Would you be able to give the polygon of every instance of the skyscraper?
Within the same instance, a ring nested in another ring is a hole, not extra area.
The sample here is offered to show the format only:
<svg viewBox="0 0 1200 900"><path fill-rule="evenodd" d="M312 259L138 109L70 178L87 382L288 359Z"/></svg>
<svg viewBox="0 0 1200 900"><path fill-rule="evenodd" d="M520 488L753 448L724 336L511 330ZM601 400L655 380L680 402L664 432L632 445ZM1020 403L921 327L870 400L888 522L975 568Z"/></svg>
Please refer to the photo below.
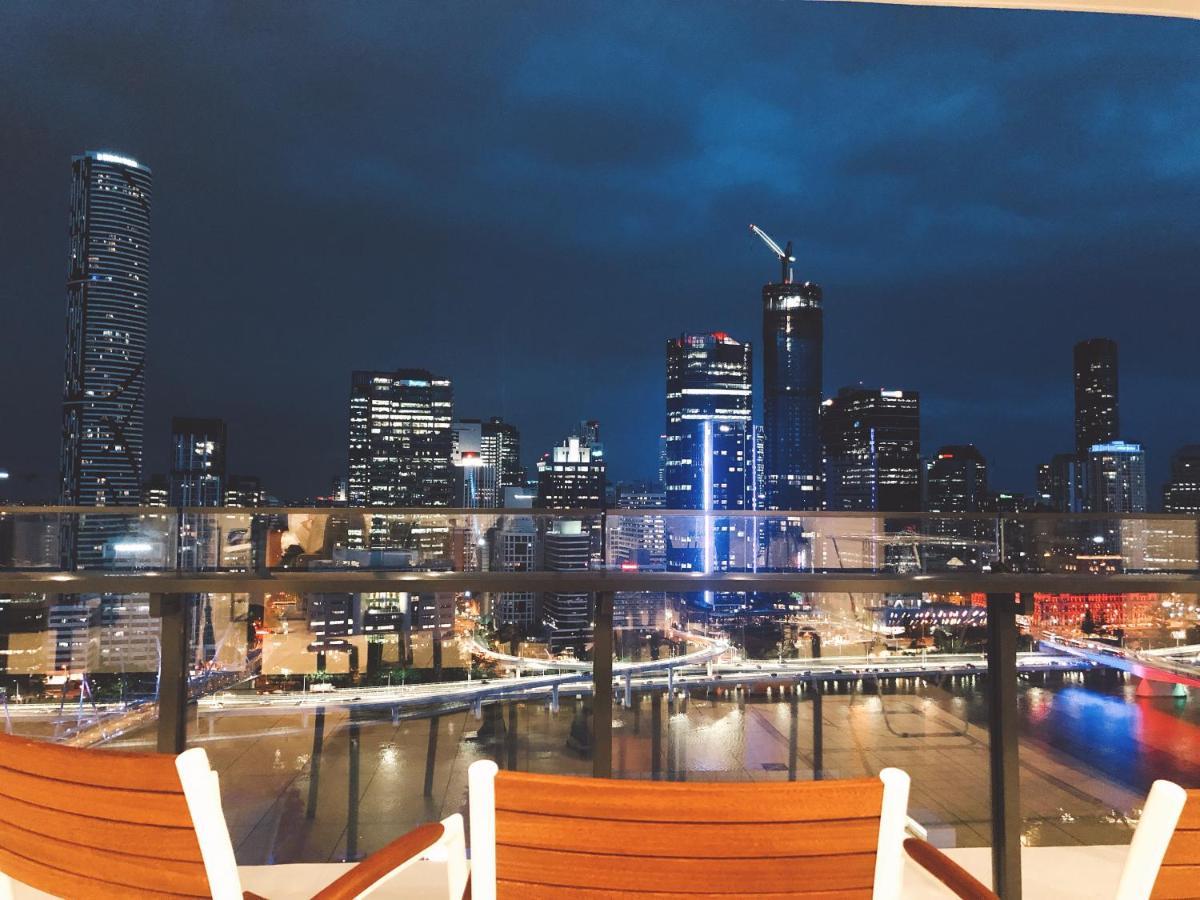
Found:
<svg viewBox="0 0 1200 900"><path fill-rule="evenodd" d="M362 371L353 372L350 399L348 499L350 507L434 507L451 505L453 494L452 390L450 381L420 369L405 369L392 372ZM390 526L380 517L372 517L370 547L393 546L395 535L389 535ZM348 535L352 546L363 546L361 526L353 522Z"/></svg>
<svg viewBox="0 0 1200 900"><path fill-rule="evenodd" d="M722 332L682 335L666 343L666 460L664 468L666 504L671 509L712 510L744 510L753 508L752 348ZM683 525L677 527L667 548L667 564L672 570L709 572L746 568L752 563L754 552L753 526L749 520L733 518L699 517L690 531ZM727 612L740 602L736 594L706 597L716 612Z"/></svg>
<svg viewBox="0 0 1200 900"><path fill-rule="evenodd" d="M585 643L591 640L592 603L590 594L549 592L543 595L543 618L552 652L557 652L568 647L574 647L578 657ZM591 533L580 520L556 520L543 538L544 570L554 572L569 572L584 571L589 568L593 541Z"/></svg>
<svg viewBox="0 0 1200 900"><path fill-rule="evenodd" d="M1200 445L1193 444L1182 447L1172 456L1171 463L1170 480L1163 486L1163 508L1164 512L1200 515Z"/></svg>
<svg viewBox="0 0 1200 900"><path fill-rule="evenodd" d="M822 433L826 469L825 486L826 506L832 510L867 510L887 512L917 511L920 507L920 417L919 394L914 391L846 387L822 405Z"/></svg>
<svg viewBox="0 0 1200 900"><path fill-rule="evenodd" d="M972 444L960 445L949 445L939 448L934 457L925 463L925 510L932 512L946 513L965 512L977 512L985 510L988 500L987 464L981 452Z"/></svg>
<svg viewBox="0 0 1200 900"><path fill-rule="evenodd" d="M173 506L223 506L227 480L226 464L227 452L227 425L222 419L173 417L171 421L171 456L169 504Z"/></svg>
<svg viewBox="0 0 1200 900"><path fill-rule="evenodd" d="M763 285L763 410L765 499L769 509L815 509L821 505L821 479L820 410L822 390L823 297L821 287L811 282L792 283L790 269L785 266L783 281Z"/></svg>
<svg viewBox="0 0 1200 900"><path fill-rule="evenodd" d="M492 417L481 424L481 455L485 464L494 467L497 473L497 492L495 505L502 505L505 488L525 485L525 470L520 458L520 435L516 426L505 422L501 417Z"/></svg>
<svg viewBox="0 0 1200 900"><path fill-rule="evenodd" d="M108 152L89 151L73 159L69 233L70 237L60 490L61 501L67 505L100 506L137 505L142 485L143 430L149 282L150 214L152 179L150 169L134 159ZM106 546L123 528L121 518L92 516L64 538L64 554L71 563L86 566L102 561Z"/></svg>
<svg viewBox="0 0 1200 900"><path fill-rule="evenodd" d="M545 509L570 510L604 508L606 489L606 468L601 448L586 444L577 436L570 436L538 462L538 489L535 507Z"/></svg>
<svg viewBox="0 0 1200 900"><path fill-rule="evenodd" d="M1073 352L1076 454L1082 459L1086 458L1093 445L1106 443L1117 439L1119 435L1117 346L1114 341L1104 338L1095 338L1076 343Z"/></svg>

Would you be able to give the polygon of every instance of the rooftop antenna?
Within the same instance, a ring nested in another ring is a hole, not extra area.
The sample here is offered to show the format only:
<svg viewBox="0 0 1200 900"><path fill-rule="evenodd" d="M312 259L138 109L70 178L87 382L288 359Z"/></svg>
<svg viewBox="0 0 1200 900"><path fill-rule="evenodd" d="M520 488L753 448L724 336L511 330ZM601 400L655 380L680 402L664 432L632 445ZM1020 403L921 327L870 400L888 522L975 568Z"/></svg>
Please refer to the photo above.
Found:
<svg viewBox="0 0 1200 900"><path fill-rule="evenodd" d="M791 241L787 243L786 248L782 248L768 235L756 225L750 224L750 230L757 236L775 253L781 264L781 284L791 284L793 280L793 275L791 264L795 262L795 258L792 254L793 245Z"/></svg>

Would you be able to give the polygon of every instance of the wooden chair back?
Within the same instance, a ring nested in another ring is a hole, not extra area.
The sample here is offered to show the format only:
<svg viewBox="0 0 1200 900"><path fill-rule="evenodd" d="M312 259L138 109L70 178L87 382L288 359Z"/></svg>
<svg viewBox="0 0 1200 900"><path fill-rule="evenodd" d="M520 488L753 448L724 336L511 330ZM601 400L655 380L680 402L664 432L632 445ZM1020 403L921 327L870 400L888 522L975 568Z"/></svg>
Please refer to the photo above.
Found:
<svg viewBox="0 0 1200 900"><path fill-rule="evenodd" d="M667 783L564 777L503 771L495 776L496 884L498 898L572 898L652 892L655 898L768 894L774 897L872 897L884 786L880 779L787 783Z"/></svg>
<svg viewBox="0 0 1200 900"><path fill-rule="evenodd" d="M174 755L78 749L0 734L0 873L56 896L95 898L210 896L208 879Z"/></svg>
<svg viewBox="0 0 1200 900"><path fill-rule="evenodd" d="M1187 790L1187 798L1175 829L1170 841L1151 894L1152 900L1178 900L1182 898L1200 898L1200 790Z"/></svg>

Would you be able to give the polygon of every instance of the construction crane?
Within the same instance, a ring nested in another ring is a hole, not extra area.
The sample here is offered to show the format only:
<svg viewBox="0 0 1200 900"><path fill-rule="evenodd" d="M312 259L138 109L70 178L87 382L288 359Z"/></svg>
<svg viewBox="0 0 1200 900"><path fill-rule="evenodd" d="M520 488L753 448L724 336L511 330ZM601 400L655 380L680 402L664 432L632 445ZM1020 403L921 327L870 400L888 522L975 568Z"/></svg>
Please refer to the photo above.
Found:
<svg viewBox="0 0 1200 900"><path fill-rule="evenodd" d="M792 283L793 279L791 264L795 262L795 258L792 254L792 241L788 242L786 248L782 248L768 235L761 229L754 224L750 224L750 231L756 235L775 253L781 264L781 283L786 284Z"/></svg>

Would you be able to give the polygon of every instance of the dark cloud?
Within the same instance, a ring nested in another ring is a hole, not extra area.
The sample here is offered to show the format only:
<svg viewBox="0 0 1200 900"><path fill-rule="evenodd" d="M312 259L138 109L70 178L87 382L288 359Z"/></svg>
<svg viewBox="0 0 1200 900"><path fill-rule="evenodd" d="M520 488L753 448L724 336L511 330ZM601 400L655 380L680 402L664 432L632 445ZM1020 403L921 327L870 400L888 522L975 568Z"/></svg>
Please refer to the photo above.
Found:
<svg viewBox="0 0 1200 900"><path fill-rule="evenodd" d="M69 156L89 147L116 147L150 162L156 176L147 469L162 469L171 414L224 415L230 422L234 468L260 474L284 496L314 492L344 466L347 386L352 368L422 365L452 375L462 415L505 415L522 425L531 457L582 416L603 420L617 476L653 472L662 414L663 340L684 330L719 329L759 342L759 286L776 267L745 230L751 220L797 243L800 274L826 285L828 389L860 381L922 390L926 445L974 439L990 455L1002 486L1030 487L1033 463L1071 445L1069 352L1073 340L1103 332L1121 340L1125 431L1148 442L1157 476L1174 446L1200 438L1193 370L1200 266L1195 223L1200 201L1200 32L1192 23L1119 17L794 3L418 3L4 4L0 9L0 158L7 184L0 224L0 303L7 340L0 361L0 466L52 478L57 457Z"/></svg>

